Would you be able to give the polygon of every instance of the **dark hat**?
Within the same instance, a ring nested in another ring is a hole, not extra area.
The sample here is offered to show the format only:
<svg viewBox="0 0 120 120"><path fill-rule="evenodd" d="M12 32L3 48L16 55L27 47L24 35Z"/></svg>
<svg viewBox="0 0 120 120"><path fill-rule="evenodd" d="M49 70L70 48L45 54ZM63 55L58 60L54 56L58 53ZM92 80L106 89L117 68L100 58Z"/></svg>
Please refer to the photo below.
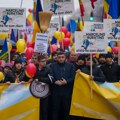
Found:
<svg viewBox="0 0 120 120"><path fill-rule="evenodd" d="M80 55L77 60L78 62L78 60L82 60L85 61L85 56L84 55Z"/></svg>
<svg viewBox="0 0 120 120"><path fill-rule="evenodd" d="M106 54L101 54L100 53L99 58L105 58L106 56Z"/></svg>
<svg viewBox="0 0 120 120"><path fill-rule="evenodd" d="M11 70L12 66L10 63L6 63L4 67L5 69L5 67L9 67Z"/></svg>
<svg viewBox="0 0 120 120"><path fill-rule="evenodd" d="M106 54L106 58L113 58L113 54L109 52L110 53Z"/></svg>
<svg viewBox="0 0 120 120"><path fill-rule="evenodd" d="M95 63L97 63L97 59L94 57L92 57L92 61ZM90 59L90 57L87 57L86 60L89 61Z"/></svg>
<svg viewBox="0 0 120 120"><path fill-rule="evenodd" d="M15 63L13 64L18 64L18 63L22 64L22 60L20 58L16 58L18 59L15 59Z"/></svg>

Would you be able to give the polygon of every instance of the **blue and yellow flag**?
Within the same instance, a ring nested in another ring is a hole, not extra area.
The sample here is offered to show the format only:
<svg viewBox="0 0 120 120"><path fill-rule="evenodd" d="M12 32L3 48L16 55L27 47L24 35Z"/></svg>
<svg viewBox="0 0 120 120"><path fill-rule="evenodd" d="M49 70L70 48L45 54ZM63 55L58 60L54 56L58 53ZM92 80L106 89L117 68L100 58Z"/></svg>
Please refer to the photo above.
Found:
<svg viewBox="0 0 120 120"><path fill-rule="evenodd" d="M104 0L104 10L106 18L107 18L107 15L109 15L108 17L109 19L109 16L114 19L118 19L120 16L120 0Z"/></svg>
<svg viewBox="0 0 120 120"><path fill-rule="evenodd" d="M96 83L94 80L92 83L93 94L93 98L91 100L91 84L89 75L83 74L85 73L79 72L81 73L77 73L76 76L73 91L71 106L70 115L79 116L84 116L84 117L100 119L105 120L120 120L120 84L119 82L115 83L106 83L108 82L102 83Z"/></svg>
<svg viewBox="0 0 120 120"><path fill-rule="evenodd" d="M7 41L6 38L2 47L2 50L0 54L0 60L7 60L8 58L8 50Z"/></svg>
<svg viewBox="0 0 120 120"><path fill-rule="evenodd" d="M29 85L28 83L26 84L14 84L8 85L4 84L0 84L0 120L39 120L39 107L40 99L37 99L32 96L31 95L29 89Z"/></svg>

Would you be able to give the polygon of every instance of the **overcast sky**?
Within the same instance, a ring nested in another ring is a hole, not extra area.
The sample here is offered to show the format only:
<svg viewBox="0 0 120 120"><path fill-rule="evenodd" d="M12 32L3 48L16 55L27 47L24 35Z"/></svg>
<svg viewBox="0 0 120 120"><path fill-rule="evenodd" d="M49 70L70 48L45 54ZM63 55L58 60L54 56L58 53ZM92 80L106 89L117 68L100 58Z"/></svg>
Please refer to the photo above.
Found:
<svg viewBox="0 0 120 120"><path fill-rule="evenodd" d="M0 0L0 7L16 7L20 8L21 2L22 0ZM22 9L23 8L27 8L25 9L33 8L33 0L23 0Z"/></svg>

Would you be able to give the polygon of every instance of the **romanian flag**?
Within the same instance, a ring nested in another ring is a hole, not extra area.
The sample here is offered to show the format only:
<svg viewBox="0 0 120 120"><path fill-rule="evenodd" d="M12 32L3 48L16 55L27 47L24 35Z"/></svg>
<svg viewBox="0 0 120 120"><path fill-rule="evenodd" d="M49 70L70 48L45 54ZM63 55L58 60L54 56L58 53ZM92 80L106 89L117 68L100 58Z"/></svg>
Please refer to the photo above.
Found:
<svg viewBox="0 0 120 120"><path fill-rule="evenodd" d="M28 83L26 84L10 84L12 85L2 84L0 86L0 120L39 120L39 107L40 99L36 99L36 98L32 96L29 90L29 85Z"/></svg>
<svg viewBox="0 0 120 120"><path fill-rule="evenodd" d="M118 19L120 16L120 0L104 0L104 10L105 18L109 18Z"/></svg>
<svg viewBox="0 0 120 120"><path fill-rule="evenodd" d="M4 61L8 60L8 48L7 41L6 38L2 47L2 50L0 54L0 60L6 60Z"/></svg>
<svg viewBox="0 0 120 120"><path fill-rule="evenodd" d="M36 13L36 19L33 23L34 29L33 28L33 33L32 42L35 43L36 35L36 33L39 33L40 31L39 18L39 12L43 11L41 3L41 0L37 0L36 11L35 15ZM35 6L34 5L34 7L35 7Z"/></svg>
<svg viewBox="0 0 120 120"><path fill-rule="evenodd" d="M120 83L118 82L114 83L110 83L104 82L106 83L101 83L93 81L92 84L93 93L93 97L91 100L91 87L90 76L85 74L81 72L77 72L75 79L75 80L72 97L71 107L70 111L70 115L78 116L82 116L90 118L100 119L105 120L120 120Z"/></svg>

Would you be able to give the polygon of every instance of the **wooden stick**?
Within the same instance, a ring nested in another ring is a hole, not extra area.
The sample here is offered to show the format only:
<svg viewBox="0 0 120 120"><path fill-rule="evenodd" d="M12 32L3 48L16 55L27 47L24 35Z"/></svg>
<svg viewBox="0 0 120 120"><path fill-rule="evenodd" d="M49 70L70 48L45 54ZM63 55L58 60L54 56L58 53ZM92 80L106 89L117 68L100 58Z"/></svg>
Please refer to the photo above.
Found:
<svg viewBox="0 0 120 120"><path fill-rule="evenodd" d="M21 0L20 9L22 7L23 1L24 0Z"/></svg>
<svg viewBox="0 0 120 120"><path fill-rule="evenodd" d="M90 54L90 76L94 75L93 74L93 72L92 65L93 67L92 62L92 54ZM93 80L91 78L90 83L90 90L91 88L90 93L90 97L92 101L93 98L93 91L92 84Z"/></svg>
<svg viewBox="0 0 120 120"><path fill-rule="evenodd" d="M62 39L62 34L61 27L62 29L61 18L59 14L59 20L60 28L61 37ZM62 41L62 48L64 51L63 39Z"/></svg>

